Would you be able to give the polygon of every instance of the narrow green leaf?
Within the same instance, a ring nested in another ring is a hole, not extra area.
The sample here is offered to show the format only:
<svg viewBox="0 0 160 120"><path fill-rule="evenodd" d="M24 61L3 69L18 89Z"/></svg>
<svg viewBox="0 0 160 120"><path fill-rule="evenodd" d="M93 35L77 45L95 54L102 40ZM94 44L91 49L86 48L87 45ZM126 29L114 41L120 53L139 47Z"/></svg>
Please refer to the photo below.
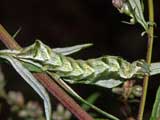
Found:
<svg viewBox="0 0 160 120"><path fill-rule="evenodd" d="M112 120L118 120L120 119L104 111L90 103L85 100L80 96L68 85L56 74L52 73L47 71L47 72L59 85L63 88L71 95L77 99L81 102L86 104L86 105L90 106L90 108L94 109L94 110L103 115L111 119Z"/></svg>
<svg viewBox="0 0 160 120"><path fill-rule="evenodd" d="M140 0L128 0L128 1L132 8L133 13L137 22L142 25L142 26L147 32L148 27L147 23L144 18L143 11L143 7Z"/></svg>
<svg viewBox="0 0 160 120"><path fill-rule="evenodd" d="M9 61L10 63L19 74L28 84L32 87L43 100L44 101L44 105L46 118L48 120L50 120L51 114L51 105L50 100L48 94L45 89L35 78L28 70L24 67L23 66L18 60L8 55L1 55L0 57Z"/></svg>
<svg viewBox="0 0 160 120"><path fill-rule="evenodd" d="M100 95L99 93L95 93L91 94L87 99L86 97L86 101L92 104L94 104L97 99ZM87 104L82 104L82 108L87 111L90 109L90 106L86 105Z"/></svg>
<svg viewBox="0 0 160 120"><path fill-rule="evenodd" d="M123 83L121 80L118 80L111 79L107 80L99 80L93 84L95 84L95 85L107 88L113 88Z"/></svg>
<svg viewBox="0 0 160 120"><path fill-rule="evenodd" d="M16 32L16 33L13 34L15 35L11 36L15 39L18 34L19 34L21 30L21 26Z"/></svg>
<svg viewBox="0 0 160 120"><path fill-rule="evenodd" d="M64 55L69 55L77 52L81 50L89 47L93 45L92 43L88 43L88 44L77 45L69 47L59 48L53 48L52 50L55 52L60 53Z"/></svg>
<svg viewBox="0 0 160 120"><path fill-rule="evenodd" d="M116 79L118 80L114 79L109 79L103 80L99 80L92 82L86 81L88 80L84 81L77 81L69 79L62 79L65 81L71 84L83 84L94 85L106 88L113 88L123 83L124 81L123 79L123 81Z"/></svg>
<svg viewBox="0 0 160 120"><path fill-rule="evenodd" d="M144 9L143 2L143 0L112 0L112 2L113 6L117 8L121 14L125 14L130 17L131 17L130 20L130 22L123 21L123 23L134 24L138 22L145 30L145 33L148 29L148 23L145 21L143 13Z"/></svg>
<svg viewBox="0 0 160 120"><path fill-rule="evenodd" d="M151 120L159 120L160 118L160 85L157 91L155 101L153 106L152 113L150 119Z"/></svg>
<svg viewBox="0 0 160 120"><path fill-rule="evenodd" d="M160 62L156 62L158 63L151 63L150 68L150 75L153 75L160 74Z"/></svg>
<svg viewBox="0 0 160 120"><path fill-rule="evenodd" d="M36 66L35 64L31 64L30 62L25 62L23 61L21 62L24 67L28 69L27 70L31 71L32 72L43 72L43 69L42 71L41 67Z"/></svg>

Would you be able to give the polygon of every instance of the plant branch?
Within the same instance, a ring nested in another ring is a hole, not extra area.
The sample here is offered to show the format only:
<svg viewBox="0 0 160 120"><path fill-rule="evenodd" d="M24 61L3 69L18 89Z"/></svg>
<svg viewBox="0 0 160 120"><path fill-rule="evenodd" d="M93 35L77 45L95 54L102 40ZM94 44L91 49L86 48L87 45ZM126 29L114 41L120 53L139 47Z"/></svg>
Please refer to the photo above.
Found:
<svg viewBox="0 0 160 120"><path fill-rule="evenodd" d="M148 4L149 16L149 24L150 24L147 32L148 36L148 42L147 53L146 60L149 65L151 63L152 51L153 46L154 34L154 9L153 0L148 0ZM143 92L140 104L138 116L137 120L143 120L144 109L145 107L147 93L149 78L149 76L145 76L143 82Z"/></svg>
<svg viewBox="0 0 160 120"><path fill-rule="evenodd" d="M78 105L64 90L57 85L54 80L50 78L47 74L43 73L35 73L33 74L37 79L38 80L39 80L44 87L54 96L69 110L80 120L93 120L93 118ZM0 40L4 43L7 48L12 49L21 49L21 47L9 34L0 23Z"/></svg>

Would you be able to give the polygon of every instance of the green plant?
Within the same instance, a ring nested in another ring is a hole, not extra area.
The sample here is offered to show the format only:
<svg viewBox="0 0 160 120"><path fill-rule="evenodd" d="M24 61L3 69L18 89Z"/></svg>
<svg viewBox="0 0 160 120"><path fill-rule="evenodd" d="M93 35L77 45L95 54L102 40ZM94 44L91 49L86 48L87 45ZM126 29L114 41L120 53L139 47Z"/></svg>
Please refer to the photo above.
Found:
<svg viewBox="0 0 160 120"><path fill-rule="evenodd" d="M38 76L34 77L31 73L32 72L39 74L39 72L44 72L51 76L58 84L62 88L67 92L98 112L104 115L110 119L117 120L120 119L108 113L103 111L92 104L88 102L82 98L72 89L67 85L64 81L71 83L76 83L96 85L103 87L110 88L114 88L123 83L125 89L118 89L118 91L112 90L116 93L121 92L126 101L131 93L140 96L138 92L133 89L127 89L127 92L125 86L129 83L128 79L135 78L139 79L144 78L142 97L138 116L137 120L142 120L143 118L144 108L146 99L147 89L149 77L151 75L160 74L160 63L151 63L151 59L154 34L154 21L153 2L152 0L148 0L149 10L149 22L145 21L143 13L143 1L137 0L113 0L113 5L121 12L119 13L125 14L131 17L130 23L134 24L137 22L143 27L145 32L144 31L142 35L145 33L148 35L148 47L146 61L138 60L132 63L130 63L120 57L114 56L106 56L95 59L90 59L86 61L82 60L75 60L71 57L65 56L78 51L90 45L90 44L74 46L75 47L52 49L40 41L36 41L34 45L21 49L17 43L15 43L12 37L5 37L7 32L1 27L1 38L4 43L10 48L15 48L20 50L2 50L0 53L0 57L10 62L11 64L16 70L31 86L41 97L43 99L44 103L46 119L48 120L50 119L51 107L49 97L45 90L44 86L51 91L52 91L48 85L46 81L41 83L44 85L42 85L38 82L36 78L38 78L44 81L44 76ZM156 107L160 104L159 101L159 88L158 90L156 100L153 109L151 120L158 119L160 115L159 111L159 107ZM80 119L85 119L87 120L94 119L87 114L88 113L82 112L87 117L83 118L80 112L74 112L74 106L69 109ZM133 84L130 86L134 88ZM81 110L80 106L78 110Z"/></svg>

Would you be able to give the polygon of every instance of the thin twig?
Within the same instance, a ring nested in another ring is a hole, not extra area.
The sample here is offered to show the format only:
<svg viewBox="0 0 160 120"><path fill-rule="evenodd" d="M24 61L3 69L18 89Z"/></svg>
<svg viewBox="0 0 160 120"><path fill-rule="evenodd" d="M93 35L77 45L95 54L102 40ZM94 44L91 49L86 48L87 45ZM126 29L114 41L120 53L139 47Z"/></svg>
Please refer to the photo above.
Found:
<svg viewBox="0 0 160 120"><path fill-rule="evenodd" d="M153 27L154 21L154 9L153 0L148 0L149 17L149 21L151 25L149 25L149 28L147 32L148 36L148 42L147 53L146 60L149 65L151 62L152 52L153 44L154 36L153 38L154 34L154 25ZM143 120L144 109L145 107L147 93L149 78L149 76L145 76L144 80L143 81L143 92L140 104L138 115L137 120Z"/></svg>
<svg viewBox="0 0 160 120"><path fill-rule="evenodd" d="M93 118L78 105L66 92L55 83L53 79L50 78L47 74L43 73L34 73L33 75L37 78L46 89L62 103L66 108L70 111L80 120L93 120ZM7 48L12 49L21 49L20 45L14 40L4 28L0 23L0 40L4 43Z"/></svg>

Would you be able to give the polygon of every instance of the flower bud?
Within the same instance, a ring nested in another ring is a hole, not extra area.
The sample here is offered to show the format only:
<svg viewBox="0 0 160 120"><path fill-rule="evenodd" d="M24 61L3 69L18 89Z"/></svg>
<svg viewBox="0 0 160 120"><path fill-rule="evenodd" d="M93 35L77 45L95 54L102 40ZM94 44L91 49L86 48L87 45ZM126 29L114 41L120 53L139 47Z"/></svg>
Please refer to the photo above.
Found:
<svg viewBox="0 0 160 120"><path fill-rule="evenodd" d="M124 0L112 0L112 2L113 6L117 8L117 9L121 9L123 6Z"/></svg>
<svg viewBox="0 0 160 120"><path fill-rule="evenodd" d="M141 97L142 93L142 86L138 85L135 85L132 89L132 93L137 97Z"/></svg>

